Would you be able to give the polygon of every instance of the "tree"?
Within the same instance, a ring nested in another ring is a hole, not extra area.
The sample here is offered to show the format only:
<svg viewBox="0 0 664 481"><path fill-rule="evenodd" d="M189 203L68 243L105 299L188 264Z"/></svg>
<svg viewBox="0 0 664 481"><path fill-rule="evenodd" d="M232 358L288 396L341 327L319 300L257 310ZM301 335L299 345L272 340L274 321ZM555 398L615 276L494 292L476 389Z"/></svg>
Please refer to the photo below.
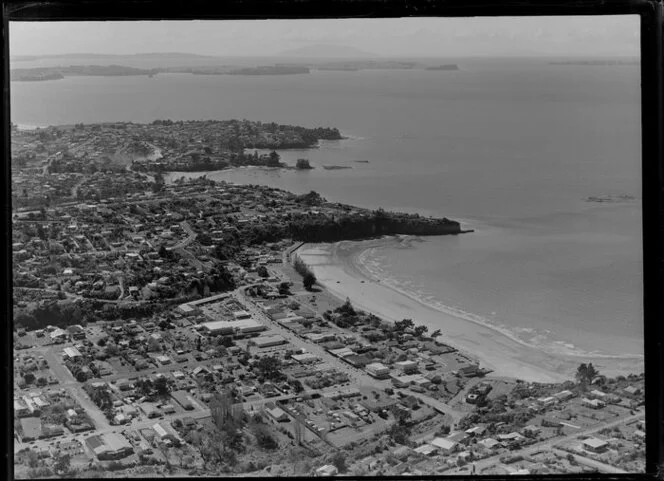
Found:
<svg viewBox="0 0 664 481"><path fill-rule="evenodd" d="M283 282L279 284L279 294L282 295L289 295L290 293L290 283L288 282Z"/></svg>
<svg viewBox="0 0 664 481"><path fill-rule="evenodd" d="M157 352L161 351L161 344L158 339L151 338L148 342L148 347L147 345L148 352Z"/></svg>
<svg viewBox="0 0 664 481"><path fill-rule="evenodd" d="M412 417L411 411L398 407L397 405L393 405L391 409L393 415L398 425L405 425L409 422Z"/></svg>
<svg viewBox="0 0 664 481"><path fill-rule="evenodd" d="M423 325L420 325L414 328L414 335L419 338L420 337L421 337L428 331L428 327Z"/></svg>
<svg viewBox="0 0 664 481"><path fill-rule="evenodd" d="M136 390L143 396L151 396L153 388L153 382L149 379L140 378L135 382Z"/></svg>
<svg viewBox="0 0 664 481"><path fill-rule="evenodd" d="M341 451L336 451L330 459L330 463L336 467L340 474L344 474L347 470L346 459L346 455Z"/></svg>
<svg viewBox="0 0 664 481"><path fill-rule="evenodd" d="M269 277L269 273L266 267L264 266L259 266L257 269L257 273L260 277L265 278Z"/></svg>
<svg viewBox="0 0 664 481"><path fill-rule="evenodd" d="M356 312L349 298L346 298L346 300L344 304L335 310L335 312L345 315L350 316L355 316Z"/></svg>
<svg viewBox="0 0 664 481"><path fill-rule="evenodd" d="M408 441L410 434L410 428L403 424L397 422L392 425L388 431L388 434L393 441L399 444L406 445Z"/></svg>
<svg viewBox="0 0 664 481"><path fill-rule="evenodd" d="M272 167L279 167L280 165L280 158L279 154L275 151L271 151L268 157L267 164L267 166Z"/></svg>
<svg viewBox="0 0 664 481"><path fill-rule="evenodd" d="M281 366L281 361L279 358L272 356L265 356L260 359L254 366L255 370L258 371L259 375L269 380L276 380L282 377L282 374L280 370Z"/></svg>
<svg viewBox="0 0 664 481"><path fill-rule="evenodd" d="M69 471L71 464L71 458L69 454L61 454L56 457L54 464L54 469L56 473L66 473Z"/></svg>
<svg viewBox="0 0 664 481"><path fill-rule="evenodd" d="M435 339L437 337L441 336L442 334L440 329L437 329L431 333L431 337Z"/></svg>
<svg viewBox="0 0 664 481"><path fill-rule="evenodd" d="M296 394L298 394L304 391L304 388L300 380L295 379L297 380L294 380L290 383L294 390Z"/></svg>
<svg viewBox="0 0 664 481"><path fill-rule="evenodd" d="M583 385L587 385L591 383L593 379L599 375L599 373L591 363L587 364L583 363L578 367L575 377L579 383Z"/></svg>
<svg viewBox="0 0 664 481"><path fill-rule="evenodd" d="M256 439L257 445L263 449L268 450L272 450L277 449L279 445L270 432L269 428L265 424L259 423L253 423L251 427L252 433Z"/></svg>
<svg viewBox="0 0 664 481"><path fill-rule="evenodd" d="M311 290L314 285L316 284L317 280L314 274L310 272L309 272L304 275L302 282L306 290Z"/></svg>
<svg viewBox="0 0 664 481"><path fill-rule="evenodd" d="M302 194L296 198L296 202L301 203L312 206L319 205L326 201L316 191L311 191L307 194Z"/></svg>
<svg viewBox="0 0 664 481"><path fill-rule="evenodd" d="M110 344L106 346L105 351L106 355L109 357L114 357L120 354L120 351L116 344Z"/></svg>
<svg viewBox="0 0 664 481"><path fill-rule="evenodd" d="M394 323L394 330L398 332L403 332L407 330L408 329L413 329L414 327L414 322L410 319L403 319L402 321L398 321Z"/></svg>
<svg viewBox="0 0 664 481"><path fill-rule="evenodd" d="M157 394L163 397L163 396L167 396L169 394L169 390L168 381L165 376L160 376L155 379L154 383L154 387L157 392Z"/></svg>
<svg viewBox="0 0 664 481"><path fill-rule="evenodd" d="M306 170L313 169L313 168L310 164L308 159L297 159L296 164L296 168L300 170Z"/></svg>

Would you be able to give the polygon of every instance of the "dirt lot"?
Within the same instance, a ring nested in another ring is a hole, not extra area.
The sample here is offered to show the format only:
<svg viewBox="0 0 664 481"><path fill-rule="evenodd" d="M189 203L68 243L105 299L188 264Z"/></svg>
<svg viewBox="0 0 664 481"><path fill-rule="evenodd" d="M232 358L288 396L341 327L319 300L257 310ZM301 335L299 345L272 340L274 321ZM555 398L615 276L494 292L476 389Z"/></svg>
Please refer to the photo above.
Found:
<svg viewBox="0 0 664 481"><path fill-rule="evenodd" d="M323 290L319 292L305 293L294 296L292 298L302 305L310 308L321 316L326 310L333 310L342 305L342 304L335 296L330 295L327 291Z"/></svg>

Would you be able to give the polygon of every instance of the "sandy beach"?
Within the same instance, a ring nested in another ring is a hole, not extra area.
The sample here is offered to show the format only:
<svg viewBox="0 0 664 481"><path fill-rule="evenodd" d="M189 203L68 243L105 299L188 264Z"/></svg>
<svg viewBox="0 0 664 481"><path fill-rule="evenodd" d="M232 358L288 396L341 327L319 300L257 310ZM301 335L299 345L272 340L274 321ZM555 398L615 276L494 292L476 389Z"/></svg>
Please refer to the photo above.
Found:
<svg viewBox="0 0 664 481"><path fill-rule="evenodd" d="M427 325L430 332L440 328L443 334L441 339L479 361L481 366L492 369L494 375L514 377L528 381L543 382L559 382L572 379L579 363L592 362L604 375L613 376L621 374L639 373L643 371L643 360L638 358L602 357L580 357L572 355L546 353L541 350L526 344L492 327L450 314L423 303L375 278L363 269L358 259L362 252L394 240L388 238L376 240L343 243L343 249L339 249L339 244L306 244L297 250L297 255L314 271L319 283L331 293L344 301L347 297L357 307L391 322L409 317L417 324Z"/></svg>

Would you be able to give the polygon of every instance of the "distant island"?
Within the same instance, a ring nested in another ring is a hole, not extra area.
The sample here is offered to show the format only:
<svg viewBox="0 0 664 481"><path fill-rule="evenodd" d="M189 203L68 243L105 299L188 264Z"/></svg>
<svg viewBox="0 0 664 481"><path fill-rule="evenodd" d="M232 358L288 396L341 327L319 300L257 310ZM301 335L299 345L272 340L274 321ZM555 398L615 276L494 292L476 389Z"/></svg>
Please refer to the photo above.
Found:
<svg viewBox="0 0 664 481"><path fill-rule="evenodd" d="M445 71L456 71L460 70L457 64L448 64L446 65L434 66L430 67L426 67L425 70L436 71L440 71L438 70Z"/></svg>
<svg viewBox="0 0 664 481"><path fill-rule="evenodd" d="M116 65L103 66L97 65L77 66L73 65L64 67L47 67L20 69L12 69L10 79L16 81L40 81L61 79L68 76L133 76L154 75L158 71L153 69L150 70Z"/></svg>
<svg viewBox="0 0 664 481"><path fill-rule="evenodd" d="M330 165L322 165L323 169L328 170L335 170L352 169L352 167L350 166Z"/></svg>
<svg viewBox="0 0 664 481"><path fill-rule="evenodd" d="M145 76L152 77L161 73L185 73L195 75L293 75L310 74L311 70L326 71L354 72L360 70L406 70L455 71L461 70L457 64L427 65L421 62L384 59L357 59L349 58L341 60L329 61L278 62L272 65L246 66L214 63L215 57L200 57L208 60L207 64L172 66L156 66L152 68L140 68L121 65L77 65L46 67L20 68L11 70L11 81L43 81L60 79L71 76ZM144 55L131 59L134 63L138 60L154 65L161 57L157 55ZM78 56L70 59L81 58L94 60L95 56ZM14 61L27 60L23 58L15 58ZM190 59L183 57L183 64L186 59L191 61L197 58ZM99 56L101 60L107 57Z"/></svg>
<svg viewBox="0 0 664 481"><path fill-rule="evenodd" d="M305 67L291 66L259 66L259 67L235 69L227 72L230 75L284 75L305 74L309 74L310 72L309 68Z"/></svg>
<svg viewBox="0 0 664 481"><path fill-rule="evenodd" d="M355 67L333 66L321 66L316 68L318 69L316 70L325 71L357 71L360 69Z"/></svg>
<svg viewBox="0 0 664 481"><path fill-rule="evenodd" d="M188 73L196 75L283 75L306 74L310 73L310 68L302 66L264 66L241 68L230 66L188 67L172 67L148 69L144 69L115 65L106 66L94 65L80 66L72 65L64 67L46 67L19 69L12 69L11 74L11 80L18 81L40 81L61 79L70 76L147 76L152 77L159 73Z"/></svg>
<svg viewBox="0 0 664 481"><path fill-rule="evenodd" d="M612 66L633 65L637 65L640 63L638 59L598 59L594 60L575 60L555 61L547 63L550 65L567 65L590 66Z"/></svg>
<svg viewBox="0 0 664 481"><path fill-rule="evenodd" d="M636 197L628 194L624 194L614 195L609 194L602 196L590 196L586 198L586 202L603 203L610 203L627 202L631 201L636 200Z"/></svg>
<svg viewBox="0 0 664 481"><path fill-rule="evenodd" d="M55 72L45 73L41 72L29 73L16 73L12 72L11 79L13 81L38 81L57 80L65 78L61 73Z"/></svg>

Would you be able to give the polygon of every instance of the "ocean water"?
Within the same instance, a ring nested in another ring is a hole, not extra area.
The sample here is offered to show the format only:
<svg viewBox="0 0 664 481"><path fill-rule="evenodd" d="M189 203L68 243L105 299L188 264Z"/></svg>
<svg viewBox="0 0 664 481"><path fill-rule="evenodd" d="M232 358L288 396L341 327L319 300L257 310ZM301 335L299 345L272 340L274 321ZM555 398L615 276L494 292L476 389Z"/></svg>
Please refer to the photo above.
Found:
<svg viewBox="0 0 664 481"><path fill-rule="evenodd" d="M23 126L123 120L146 122L156 119L217 119L242 118L310 126L336 126L349 137L345 140L322 142L318 149L281 151L286 163L307 157L317 169L305 172L244 168L229 172L206 173L209 177L243 183L266 184L297 192L317 191L330 200L371 207L381 207L455 218L475 233L451 237L430 237L368 250L357 258L368 272L440 309L456 309L503 327L532 343L590 352L639 354L643 351L640 153L640 83L638 66L552 66L541 60L497 61L459 60L460 72L401 71L316 72L309 75L274 77L159 75L153 78L68 78L54 82L12 83L12 121ZM589 203L586 197L625 194L635 199L613 203ZM322 165L345 165L352 169L324 170Z"/></svg>

